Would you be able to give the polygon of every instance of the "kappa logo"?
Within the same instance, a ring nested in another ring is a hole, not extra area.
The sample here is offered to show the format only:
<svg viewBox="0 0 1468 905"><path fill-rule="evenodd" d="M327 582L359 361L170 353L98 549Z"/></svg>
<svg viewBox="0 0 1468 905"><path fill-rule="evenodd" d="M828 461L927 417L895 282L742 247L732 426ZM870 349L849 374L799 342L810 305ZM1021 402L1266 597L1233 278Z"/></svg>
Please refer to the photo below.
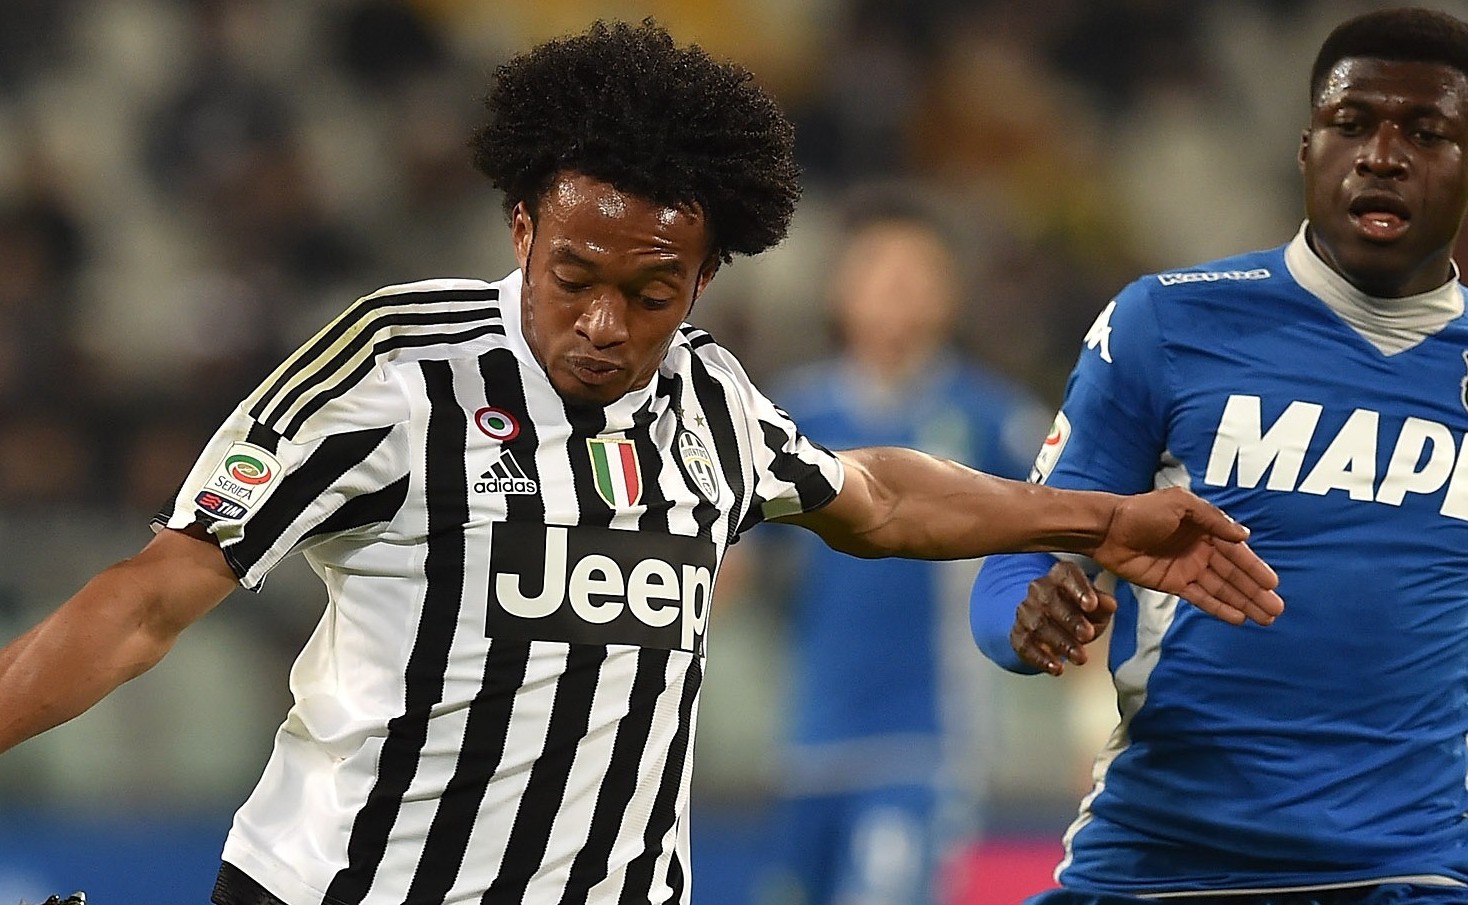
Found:
<svg viewBox="0 0 1468 905"><path fill-rule="evenodd" d="M1249 281L1269 279L1272 273L1266 268L1256 268L1251 270L1175 272L1158 274L1157 279L1164 286L1169 286L1190 283L1227 281Z"/></svg>
<svg viewBox="0 0 1468 905"><path fill-rule="evenodd" d="M491 468L481 475L481 480L472 485L476 493L501 493L507 495L532 495L538 493L538 482L528 477L511 452L505 451Z"/></svg>
<svg viewBox="0 0 1468 905"><path fill-rule="evenodd" d="M677 444L680 460L686 473L705 499L712 504L718 504L721 494L717 471L712 457L703 442L691 431L684 429L678 435Z"/></svg>
<svg viewBox="0 0 1468 905"><path fill-rule="evenodd" d="M1091 350L1099 349L1102 360L1110 364L1112 360L1109 342L1112 329L1110 325L1110 320L1116 308L1116 302L1113 298L1100 313L1089 329L1084 339L1085 348Z"/></svg>

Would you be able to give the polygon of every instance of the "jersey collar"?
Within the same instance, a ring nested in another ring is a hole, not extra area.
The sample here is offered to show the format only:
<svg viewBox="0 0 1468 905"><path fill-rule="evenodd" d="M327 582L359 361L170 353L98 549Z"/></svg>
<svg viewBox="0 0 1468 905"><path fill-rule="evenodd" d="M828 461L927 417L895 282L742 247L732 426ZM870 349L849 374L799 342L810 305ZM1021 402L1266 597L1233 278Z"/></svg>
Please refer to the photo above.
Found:
<svg viewBox="0 0 1468 905"><path fill-rule="evenodd" d="M1435 289L1413 296L1391 299L1382 299L1363 293L1325 263L1310 246L1306 238L1307 220L1285 250L1285 263L1291 274L1300 285L1319 299L1385 355L1391 355L1411 349L1464 313L1463 289L1459 284L1459 270L1454 262L1450 280Z"/></svg>

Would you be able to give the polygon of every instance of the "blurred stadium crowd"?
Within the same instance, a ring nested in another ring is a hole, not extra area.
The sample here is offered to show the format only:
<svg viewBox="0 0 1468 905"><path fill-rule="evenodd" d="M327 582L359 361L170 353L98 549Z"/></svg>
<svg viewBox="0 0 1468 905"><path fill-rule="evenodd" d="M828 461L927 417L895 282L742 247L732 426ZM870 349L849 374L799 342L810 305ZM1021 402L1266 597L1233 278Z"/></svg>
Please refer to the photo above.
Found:
<svg viewBox="0 0 1468 905"><path fill-rule="evenodd" d="M0 637L19 634L96 569L144 542L147 516L167 498L215 425L283 356L349 302L382 285L435 276L499 277L513 265L498 200L469 166L465 144L494 64L535 40L581 29L593 18L655 16L682 38L749 65L796 119L808 193L789 242L769 255L731 265L693 314L764 379L826 350L823 281L834 213L851 187L897 181L940 202L964 239L971 288L960 344L1056 401L1086 326L1113 292L1136 274L1286 241L1299 221L1294 152L1306 111L1306 69L1321 34L1350 11L1378 4L1329 0L579 0L3 0L0 4L0 544ZM313 576L283 574L256 598L230 601L157 671L80 721L9 754L0 776L0 805L92 805L99 802L228 809L253 782L284 706L286 665L319 611ZM1046 775L1091 747L1053 745L1055 726L1035 725L1036 745L1009 768L1014 797L1072 807L1079 777ZM725 720L718 700L705 705L702 777L735 795L749 779L750 723ZM758 637L720 651L715 678L765 655ZM732 710L777 707L775 690L744 686ZM996 749L1000 764L1027 744L1022 714ZM1051 689L1025 689L1010 700L1063 707ZM1435 4L1464 16L1468 4Z"/></svg>

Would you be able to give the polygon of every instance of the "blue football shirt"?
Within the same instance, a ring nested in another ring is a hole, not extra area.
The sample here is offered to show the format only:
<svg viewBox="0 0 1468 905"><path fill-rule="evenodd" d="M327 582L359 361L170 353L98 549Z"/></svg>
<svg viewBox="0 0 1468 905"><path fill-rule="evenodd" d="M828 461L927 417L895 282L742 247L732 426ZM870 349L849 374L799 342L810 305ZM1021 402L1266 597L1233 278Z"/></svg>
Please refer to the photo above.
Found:
<svg viewBox="0 0 1468 905"><path fill-rule="evenodd" d="M1169 484L1187 486L1252 529L1251 546L1279 572L1286 612L1272 627L1230 626L1168 596L1121 587L1109 656L1122 720L1096 762L1096 785L1069 832L1058 876L1069 887L1128 893L1291 888L1395 879L1442 885L1468 883L1468 760L1468 442L1468 332L1460 286L1382 307L1383 331L1429 301L1450 307L1444 325L1405 348L1381 348L1299 281L1341 293L1343 285L1298 238L1291 245L1137 280L1108 306L1091 330L1032 477L1058 487L1138 492ZM990 558L975 587L972 616L979 645L1002 665L1017 667L1006 640L1009 622L1027 581L1051 560L1031 555Z"/></svg>

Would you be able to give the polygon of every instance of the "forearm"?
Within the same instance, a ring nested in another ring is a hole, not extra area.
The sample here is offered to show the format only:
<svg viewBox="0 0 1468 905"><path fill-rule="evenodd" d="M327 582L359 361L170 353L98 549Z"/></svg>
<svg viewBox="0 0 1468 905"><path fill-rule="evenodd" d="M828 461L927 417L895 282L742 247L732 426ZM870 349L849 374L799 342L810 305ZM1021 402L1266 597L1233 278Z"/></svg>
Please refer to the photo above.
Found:
<svg viewBox="0 0 1468 905"><path fill-rule="evenodd" d="M843 452L849 479L858 481L857 492L870 497L860 503L870 514L843 549L864 556L896 555L928 559L972 558L999 552L1063 551L1090 554L1103 539L1120 498L1110 493L1069 491L995 477L947 460L900 448L873 448Z"/></svg>
<svg viewBox="0 0 1468 905"><path fill-rule="evenodd" d="M168 651L177 635L176 629L156 617L156 603L130 580L125 567L115 567L97 576L60 608L0 652L0 753L80 714L118 686L150 668Z"/></svg>

